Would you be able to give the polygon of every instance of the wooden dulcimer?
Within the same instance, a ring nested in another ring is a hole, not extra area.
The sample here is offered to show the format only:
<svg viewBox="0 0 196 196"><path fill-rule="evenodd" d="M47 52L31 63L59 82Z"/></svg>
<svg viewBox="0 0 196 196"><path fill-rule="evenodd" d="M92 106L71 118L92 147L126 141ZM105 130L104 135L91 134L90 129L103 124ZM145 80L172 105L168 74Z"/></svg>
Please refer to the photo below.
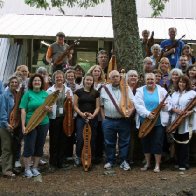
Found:
<svg viewBox="0 0 196 196"><path fill-rule="evenodd" d="M139 138L143 138L144 137L151 132L157 121L160 114L162 108L165 101L169 95L170 92L168 92L164 98L160 103L152 112L154 114L155 118L153 119L145 118L145 119L141 126L140 125L139 134Z"/></svg>
<svg viewBox="0 0 196 196"><path fill-rule="evenodd" d="M127 116L127 114L130 109L134 109L134 105L130 99L129 100L128 89L129 87L127 82L126 79L126 74L124 69L122 69L121 72L122 76L121 74L120 89L121 93L120 108L124 116L124 117L128 118L130 116Z"/></svg>
<svg viewBox="0 0 196 196"><path fill-rule="evenodd" d="M45 109L46 105L47 106L51 107L56 101L59 95L60 91L58 90L54 92L47 97L44 103L35 110L28 123L25 129L24 134L28 134L30 132L37 126L38 126L45 117L47 115L47 111Z"/></svg>
<svg viewBox="0 0 196 196"><path fill-rule="evenodd" d="M174 121L167 127L166 131L169 133L171 133L175 131L181 123L183 123L186 117L186 113L189 111L193 110L193 109L196 105L196 97L194 97L187 105L185 109L184 109L182 114L178 115Z"/></svg>
<svg viewBox="0 0 196 196"><path fill-rule="evenodd" d="M89 124L88 115L88 113L85 113L86 117L86 123L83 130L83 136L84 144L83 146L81 158L83 167L84 169L84 171L88 171L91 166L91 128Z"/></svg>
<svg viewBox="0 0 196 196"><path fill-rule="evenodd" d="M74 130L74 124L73 115L73 111L72 96L71 98L70 93L68 90L67 95L67 97L65 102L64 103L65 117L64 115L63 125L64 133L69 137L71 136Z"/></svg>

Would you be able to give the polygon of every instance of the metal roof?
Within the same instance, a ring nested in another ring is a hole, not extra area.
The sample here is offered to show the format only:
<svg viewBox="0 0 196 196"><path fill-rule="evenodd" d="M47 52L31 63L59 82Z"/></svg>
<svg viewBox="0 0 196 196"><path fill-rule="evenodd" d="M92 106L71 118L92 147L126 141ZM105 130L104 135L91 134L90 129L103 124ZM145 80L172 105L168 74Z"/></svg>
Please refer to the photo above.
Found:
<svg viewBox="0 0 196 196"><path fill-rule="evenodd" d="M161 15L162 18L196 18L196 14L195 10L196 6L196 1L194 0L171 0L167 3L166 4L165 9ZM58 8L53 8L45 10L40 8L30 7L24 3L24 0L6 0L5 2L4 0L4 5L0 10L0 15L8 14L12 13L13 14L31 14L40 15L38 14L45 15L63 15L59 10ZM65 6L63 8L65 15L94 16L111 16L111 7L110 0L105 0L104 2L94 7L89 7L88 9L82 8L76 6L72 8ZM137 12L138 17L151 17L152 9L149 4L149 0L136 0Z"/></svg>
<svg viewBox="0 0 196 196"><path fill-rule="evenodd" d="M105 39L109 40L113 39L112 18L110 17L95 17L73 16L59 16L37 15L26 15L8 14L0 17L0 37L30 38L40 39L45 38L49 39L54 37L58 31L63 31L68 39L73 39L77 38L86 39ZM140 35L143 29L147 29L155 32L155 39L164 39L168 38L168 28L173 26L178 29L178 37L180 37L184 34L186 34L185 40L196 40L196 20L192 19L171 19L149 18L139 18L138 20Z"/></svg>

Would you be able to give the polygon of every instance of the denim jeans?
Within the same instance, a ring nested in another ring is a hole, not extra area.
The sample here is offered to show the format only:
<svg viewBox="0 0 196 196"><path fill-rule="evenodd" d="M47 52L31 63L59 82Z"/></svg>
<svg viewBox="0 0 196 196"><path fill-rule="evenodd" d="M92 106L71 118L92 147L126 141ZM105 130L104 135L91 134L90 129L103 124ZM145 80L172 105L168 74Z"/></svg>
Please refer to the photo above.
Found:
<svg viewBox="0 0 196 196"><path fill-rule="evenodd" d="M117 140L117 136L118 134L119 157L121 162L124 162L122 161L127 160L128 152L129 147L131 127L130 126L130 120L128 119L123 118L121 119L107 119L103 120L102 125L103 129L105 146L106 158L106 162L108 162L112 164L114 164L115 160L116 144Z"/></svg>

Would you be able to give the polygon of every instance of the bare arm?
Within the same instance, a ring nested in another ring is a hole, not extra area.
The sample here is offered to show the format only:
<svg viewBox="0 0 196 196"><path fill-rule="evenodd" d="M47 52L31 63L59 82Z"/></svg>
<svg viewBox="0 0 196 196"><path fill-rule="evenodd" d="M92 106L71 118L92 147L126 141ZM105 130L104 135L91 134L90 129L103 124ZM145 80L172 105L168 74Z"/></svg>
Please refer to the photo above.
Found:
<svg viewBox="0 0 196 196"><path fill-rule="evenodd" d="M81 116L81 117L85 119L86 117L86 116L83 112L82 113L78 107L78 97L75 93L74 96L74 108L75 112Z"/></svg>
<svg viewBox="0 0 196 196"><path fill-rule="evenodd" d="M22 130L24 134L25 128L26 114L26 113L25 109L21 109L21 118Z"/></svg>
<svg viewBox="0 0 196 196"><path fill-rule="evenodd" d="M92 115L92 119L96 116L97 116L100 110L100 99L98 98L96 98L96 108L93 114Z"/></svg>

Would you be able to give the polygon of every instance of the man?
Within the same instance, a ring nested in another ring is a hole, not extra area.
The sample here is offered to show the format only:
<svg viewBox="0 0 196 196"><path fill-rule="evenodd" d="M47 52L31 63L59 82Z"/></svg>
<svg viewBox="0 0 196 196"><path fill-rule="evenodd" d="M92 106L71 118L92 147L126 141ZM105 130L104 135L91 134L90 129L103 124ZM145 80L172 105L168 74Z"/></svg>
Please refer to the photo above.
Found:
<svg viewBox="0 0 196 196"><path fill-rule="evenodd" d="M169 27L169 31L168 33L170 38L161 42L161 44L160 44L162 49L164 53L163 52L163 56L168 58L170 62L172 68L175 68L176 63L177 63L180 56L182 52L182 48L184 47L184 42L180 40L178 42L177 46L172 48L168 50L167 51L167 47L171 46L176 43L176 42L175 38L177 33L177 29L175 27L171 27L170 29Z"/></svg>
<svg viewBox="0 0 196 196"><path fill-rule="evenodd" d="M108 74L107 73L108 63L108 55L106 51L104 50L100 50L97 55L97 56L98 65L100 65L104 71L104 73Z"/></svg>
<svg viewBox="0 0 196 196"><path fill-rule="evenodd" d="M141 40L142 50L143 56L144 58L147 57L147 53L146 50L148 42L149 34L150 36L150 31L148 30L143 30L142 33L142 42Z"/></svg>
<svg viewBox="0 0 196 196"><path fill-rule="evenodd" d="M63 53L68 47L69 45L65 43L64 44L65 34L62 32L58 32L56 35L56 42L55 42L49 46L48 51L47 49L46 59L49 64L51 64L52 68L52 71L55 72L57 70L62 70L67 67L68 62L71 57L72 57L72 53L60 61L57 61L57 60ZM71 52L73 52L72 50Z"/></svg>
<svg viewBox="0 0 196 196"><path fill-rule="evenodd" d="M74 67L75 73L75 83L81 86L82 88L83 84L83 77L85 73L84 69L79 65L77 65Z"/></svg>
<svg viewBox="0 0 196 196"><path fill-rule="evenodd" d="M102 125L104 136L105 147L106 157L106 163L104 167L106 169L111 169L113 166L115 162L115 155L117 139L117 134L118 136L119 156L121 164L120 163L120 168L126 171L131 169L127 162L127 158L128 154L130 138L130 120L129 118L125 118L118 106L120 102L122 94L119 86L120 84L120 75L118 71L114 70L110 72L109 76L111 83L106 85L106 87L102 87L100 96L101 104L101 112L102 118L103 120ZM128 89L128 96L131 101L133 101L133 94L129 87ZM126 116L130 116L133 112L135 108L130 108L132 109L128 109L127 114ZM114 101L115 102L117 106L114 105ZM107 91L108 89L109 93ZM112 100L113 97L113 102Z"/></svg>
<svg viewBox="0 0 196 196"><path fill-rule="evenodd" d="M189 66L188 60L187 56L183 55L182 56L181 55L177 64L176 63L176 68L178 68L182 70L183 74L186 74L188 66Z"/></svg>

